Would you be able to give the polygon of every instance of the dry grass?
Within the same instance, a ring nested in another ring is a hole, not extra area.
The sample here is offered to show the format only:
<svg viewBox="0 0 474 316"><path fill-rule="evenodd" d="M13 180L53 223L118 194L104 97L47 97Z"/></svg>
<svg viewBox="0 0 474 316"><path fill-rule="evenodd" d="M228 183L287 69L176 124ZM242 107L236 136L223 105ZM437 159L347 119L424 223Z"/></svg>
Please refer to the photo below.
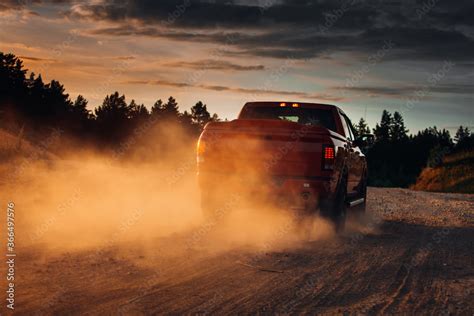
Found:
<svg viewBox="0 0 474 316"><path fill-rule="evenodd" d="M439 167L433 168L425 168L417 179L417 183L411 188L422 191L443 192L474 193L474 150L473 150L446 156L443 160L443 164Z"/></svg>

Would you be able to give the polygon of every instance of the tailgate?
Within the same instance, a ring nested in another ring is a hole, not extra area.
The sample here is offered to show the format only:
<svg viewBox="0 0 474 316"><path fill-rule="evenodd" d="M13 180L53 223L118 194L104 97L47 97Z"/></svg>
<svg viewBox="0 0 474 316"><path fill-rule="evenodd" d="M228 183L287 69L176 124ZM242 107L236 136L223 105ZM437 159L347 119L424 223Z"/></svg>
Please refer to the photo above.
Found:
<svg viewBox="0 0 474 316"><path fill-rule="evenodd" d="M206 149L202 155L200 166L201 171L232 173L261 173L273 176L321 176L322 144L330 143L330 135L327 129L320 127L308 126L286 121L268 120L237 120L232 122L212 124L208 125L202 136L200 141L205 143Z"/></svg>

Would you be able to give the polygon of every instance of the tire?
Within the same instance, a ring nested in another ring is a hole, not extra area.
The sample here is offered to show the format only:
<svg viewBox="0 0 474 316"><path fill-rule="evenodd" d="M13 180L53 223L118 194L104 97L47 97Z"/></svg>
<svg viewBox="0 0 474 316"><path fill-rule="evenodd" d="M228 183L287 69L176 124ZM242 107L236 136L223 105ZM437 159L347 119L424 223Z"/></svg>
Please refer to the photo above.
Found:
<svg viewBox="0 0 474 316"><path fill-rule="evenodd" d="M338 187L335 197L332 201L328 201L321 203L321 215L327 218L333 222L335 229L337 233L341 233L344 231L346 219L347 211L347 207L346 203L347 197L347 176L344 175Z"/></svg>
<svg viewBox="0 0 474 316"><path fill-rule="evenodd" d="M354 213L358 218L363 217L366 211L367 189L367 176L365 176L361 183L361 186L359 190L359 198L364 198L364 202L354 207Z"/></svg>

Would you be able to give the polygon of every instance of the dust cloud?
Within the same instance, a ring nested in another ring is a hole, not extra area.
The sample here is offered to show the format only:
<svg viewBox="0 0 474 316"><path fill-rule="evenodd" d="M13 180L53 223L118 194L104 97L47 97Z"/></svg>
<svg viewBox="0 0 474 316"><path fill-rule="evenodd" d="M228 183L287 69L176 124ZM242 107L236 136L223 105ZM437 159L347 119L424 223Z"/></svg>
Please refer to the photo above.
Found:
<svg viewBox="0 0 474 316"><path fill-rule="evenodd" d="M19 247L33 247L48 250L68 251L114 247L131 243L147 247L156 247L156 240L165 238L184 250L205 248L211 251L224 251L240 247L268 250L290 247L303 240L312 240L333 237L333 229L329 224L318 218L303 218L288 210L271 207L265 204L253 204L245 197L234 194L231 187L225 203L214 216L206 217L202 216L200 194L196 173L195 143L190 142L185 131L168 126L154 131L155 137L133 137L114 152L106 152L95 149L78 147L72 140L63 139L61 154L54 159L30 161L22 166L21 175L2 189L16 205L18 240Z"/></svg>

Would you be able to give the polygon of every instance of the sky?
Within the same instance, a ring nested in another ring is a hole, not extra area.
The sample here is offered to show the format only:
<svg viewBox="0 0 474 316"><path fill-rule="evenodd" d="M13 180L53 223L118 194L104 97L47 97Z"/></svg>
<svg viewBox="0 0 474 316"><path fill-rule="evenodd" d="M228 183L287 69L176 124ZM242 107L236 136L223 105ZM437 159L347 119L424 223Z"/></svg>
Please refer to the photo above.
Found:
<svg viewBox="0 0 474 316"><path fill-rule="evenodd" d="M206 103L209 110L224 118L235 119L245 101L298 101L335 104L341 107L355 123L363 116L373 128L384 110L401 112L411 133L429 126L448 129L453 133L458 125L474 126L474 1L470 0L368 0L253 0L158 0L0 0L0 51L20 56L29 70L41 74L44 80L59 80L73 99L80 94L87 98L91 109L101 104L104 97L116 91L150 108L157 99L177 98L181 110L187 110L198 101Z"/></svg>

